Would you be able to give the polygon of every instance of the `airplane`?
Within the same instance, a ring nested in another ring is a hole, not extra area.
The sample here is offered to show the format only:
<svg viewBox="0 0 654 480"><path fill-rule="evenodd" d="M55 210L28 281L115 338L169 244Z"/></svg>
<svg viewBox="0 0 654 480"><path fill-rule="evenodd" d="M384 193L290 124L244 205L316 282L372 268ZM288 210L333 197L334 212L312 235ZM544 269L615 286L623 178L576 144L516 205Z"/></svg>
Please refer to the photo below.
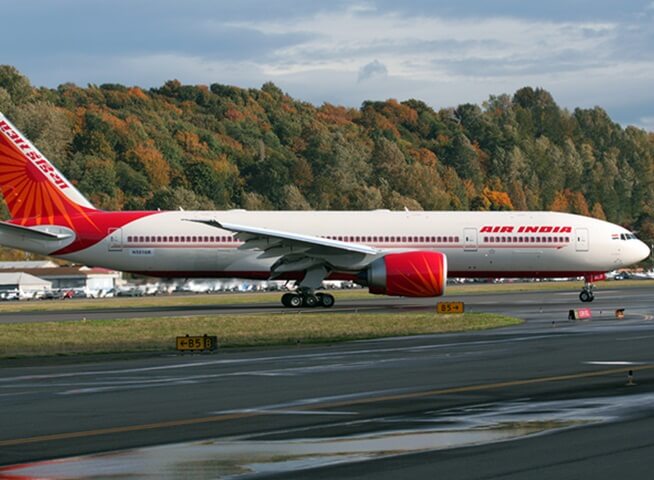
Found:
<svg viewBox="0 0 654 480"><path fill-rule="evenodd" d="M113 212L96 209L4 115L0 113L0 188L12 219L0 222L0 245L80 263L155 277L239 278L269 280L294 280L298 288L281 296L284 307L333 307L334 296L320 291L323 280L348 280L367 287L372 294L413 297L437 297L444 294L448 277L584 277L584 285L579 297L582 302L592 302L594 281L605 279L604 273L636 263L650 256L650 248L626 228L601 220L561 212L359 211L125 211Z"/></svg>

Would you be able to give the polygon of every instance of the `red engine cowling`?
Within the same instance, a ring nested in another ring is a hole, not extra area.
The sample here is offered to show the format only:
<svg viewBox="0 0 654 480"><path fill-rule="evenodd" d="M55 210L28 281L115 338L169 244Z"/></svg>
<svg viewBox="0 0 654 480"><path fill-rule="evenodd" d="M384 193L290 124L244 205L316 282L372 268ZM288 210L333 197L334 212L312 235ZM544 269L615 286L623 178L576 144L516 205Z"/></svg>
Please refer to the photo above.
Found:
<svg viewBox="0 0 654 480"><path fill-rule="evenodd" d="M445 255L438 252L413 251L401 253L390 253L374 261L369 267L367 273L367 282L371 293L395 296L418 297L433 297L443 295L445 289L447 276L447 260Z"/></svg>

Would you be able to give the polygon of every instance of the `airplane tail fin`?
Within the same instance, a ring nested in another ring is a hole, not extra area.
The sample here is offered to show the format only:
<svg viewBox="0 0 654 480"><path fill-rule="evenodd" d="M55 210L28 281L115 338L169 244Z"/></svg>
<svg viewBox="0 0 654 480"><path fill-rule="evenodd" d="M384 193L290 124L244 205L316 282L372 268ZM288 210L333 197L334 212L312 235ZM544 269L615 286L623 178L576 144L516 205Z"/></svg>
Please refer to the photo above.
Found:
<svg viewBox="0 0 654 480"><path fill-rule="evenodd" d="M35 146L24 137L2 113L0 113L0 190L9 209L13 222L29 226L47 224L59 224L73 227L72 218L80 215L85 216L96 209L38 150Z"/></svg>

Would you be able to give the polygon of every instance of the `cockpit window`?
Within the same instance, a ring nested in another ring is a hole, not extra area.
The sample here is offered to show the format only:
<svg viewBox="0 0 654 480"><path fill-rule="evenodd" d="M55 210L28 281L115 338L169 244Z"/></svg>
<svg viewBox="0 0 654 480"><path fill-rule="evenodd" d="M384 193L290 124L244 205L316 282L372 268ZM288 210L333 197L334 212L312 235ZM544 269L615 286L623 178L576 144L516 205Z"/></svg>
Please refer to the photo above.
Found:
<svg viewBox="0 0 654 480"><path fill-rule="evenodd" d="M620 239L623 240L633 240L637 239L636 235L635 235L631 233L621 233L620 235Z"/></svg>

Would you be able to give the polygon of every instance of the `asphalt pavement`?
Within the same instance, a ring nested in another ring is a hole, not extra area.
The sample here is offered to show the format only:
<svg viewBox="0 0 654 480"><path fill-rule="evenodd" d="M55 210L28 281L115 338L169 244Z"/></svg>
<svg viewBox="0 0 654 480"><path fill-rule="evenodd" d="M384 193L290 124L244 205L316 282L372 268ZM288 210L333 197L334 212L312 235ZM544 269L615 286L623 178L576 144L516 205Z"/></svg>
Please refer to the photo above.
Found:
<svg viewBox="0 0 654 480"><path fill-rule="evenodd" d="M0 369L0 461L0 479L32 477L86 478L90 475L130 478L236 478L253 474L260 478L426 478L471 479L494 478L648 478L654 464L654 292L650 287L600 291L591 305L580 305L576 292L552 292L499 295L471 295L463 297L468 311L500 312L526 319L520 326L482 332L383 339L327 345L218 351L214 354L104 357L37 362L4 361ZM337 308L376 311L391 309L419 310L433 308L433 301L371 299L343 303ZM583 321L567 321L568 309L590 306L594 318ZM245 307L207 307L214 314ZM625 308L625 319L614 318L617 308ZM250 307L263 313L278 306Z"/></svg>

